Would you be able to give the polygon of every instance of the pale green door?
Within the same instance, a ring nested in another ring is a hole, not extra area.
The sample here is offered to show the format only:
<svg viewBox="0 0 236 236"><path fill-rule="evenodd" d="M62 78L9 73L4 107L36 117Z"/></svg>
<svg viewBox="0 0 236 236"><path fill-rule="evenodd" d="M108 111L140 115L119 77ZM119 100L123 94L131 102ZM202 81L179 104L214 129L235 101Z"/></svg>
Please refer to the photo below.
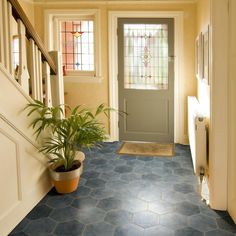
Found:
<svg viewBox="0 0 236 236"><path fill-rule="evenodd" d="M124 141L169 142L174 142L174 19L122 19L118 20L118 73L119 95L119 109L126 112L128 115L119 116L119 134L120 140Z"/></svg>

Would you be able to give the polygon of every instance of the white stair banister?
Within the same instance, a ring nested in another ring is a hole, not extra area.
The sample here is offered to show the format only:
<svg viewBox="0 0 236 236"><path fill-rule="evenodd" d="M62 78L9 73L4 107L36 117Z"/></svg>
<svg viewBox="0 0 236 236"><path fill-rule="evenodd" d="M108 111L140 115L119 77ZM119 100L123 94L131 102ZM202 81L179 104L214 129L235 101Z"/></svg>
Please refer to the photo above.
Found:
<svg viewBox="0 0 236 236"><path fill-rule="evenodd" d="M37 84L36 77L37 79L36 68L35 49L35 44L33 39L32 38L28 41L30 42L29 47L30 47L29 58L29 69L31 81L32 98L35 99L37 99L38 95L37 94Z"/></svg>
<svg viewBox="0 0 236 236"><path fill-rule="evenodd" d="M27 66L27 53L25 37L26 33L25 27L21 20L19 19L17 20L18 26L19 44L19 76L18 74L19 83L24 91L28 94L29 94L29 74Z"/></svg>
<svg viewBox="0 0 236 236"><path fill-rule="evenodd" d="M43 64L43 79L45 82L45 104L50 107L52 106L52 101L51 88L50 71L50 67L46 61Z"/></svg>
<svg viewBox="0 0 236 236"><path fill-rule="evenodd" d="M9 1L8 3L7 1L7 7L8 13L7 18L8 16L8 31L9 37L8 35L9 41L9 70L10 74L14 75L13 60L13 36L12 27L13 29L12 20L13 19L12 12L12 6Z"/></svg>
<svg viewBox="0 0 236 236"><path fill-rule="evenodd" d="M57 69L57 74L55 75L51 75L51 79L52 103L54 106L60 104L64 104L64 86L62 69L62 65L60 53L57 51L51 51L49 53L52 58Z"/></svg>
<svg viewBox="0 0 236 236"><path fill-rule="evenodd" d="M10 70L10 56L9 58L10 53L10 49L11 39L9 37L9 19L8 12L9 14L8 7L8 2L7 0L3 0L2 3L2 7L3 25L3 34L4 38L3 42L4 52L4 63L5 67L9 72Z"/></svg>
<svg viewBox="0 0 236 236"><path fill-rule="evenodd" d="M5 46L4 41L5 40L6 40L4 36L3 38L3 33L4 35L3 30L4 32L3 27L4 29L3 24L3 0L0 0L0 62L1 64L5 64L4 59L5 59L4 44Z"/></svg>

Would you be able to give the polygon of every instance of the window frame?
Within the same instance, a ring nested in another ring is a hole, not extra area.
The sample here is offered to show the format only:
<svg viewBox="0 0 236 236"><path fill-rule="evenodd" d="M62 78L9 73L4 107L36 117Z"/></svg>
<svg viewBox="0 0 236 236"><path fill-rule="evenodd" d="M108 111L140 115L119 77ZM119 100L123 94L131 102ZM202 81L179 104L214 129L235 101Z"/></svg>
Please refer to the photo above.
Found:
<svg viewBox="0 0 236 236"><path fill-rule="evenodd" d="M101 82L102 78L101 71L101 36L100 29L101 31L100 22L100 10L96 9L85 9L81 10L45 10L45 43L49 51L58 51L62 53L61 49L60 34L60 22L65 21L88 20L94 20L94 71L67 71L67 73L64 77L65 81L71 82L94 83Z"/></svg>

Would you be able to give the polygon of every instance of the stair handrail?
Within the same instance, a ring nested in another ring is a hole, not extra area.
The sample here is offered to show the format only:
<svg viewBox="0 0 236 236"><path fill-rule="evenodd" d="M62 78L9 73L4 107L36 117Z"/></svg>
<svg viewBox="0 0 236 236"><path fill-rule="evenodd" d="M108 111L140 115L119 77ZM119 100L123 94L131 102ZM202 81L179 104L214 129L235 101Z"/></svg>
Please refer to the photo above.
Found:
<svg viewBox="0 0 236 236"><path fill-rule="evenodd" d="M33 26L30 22L28 18L20 4L19 4L17 0L7 0L11 3L12 7L12 12L13 16L16 20L19 19L22 21L25 26L26 30L26 36L28 39L32 38L35 42L42 54L42 59L48 62L49 66L50 66L51 74L57 75L57 69L51 57L47 51L40 37L36 31L35 30Z"/></svg>

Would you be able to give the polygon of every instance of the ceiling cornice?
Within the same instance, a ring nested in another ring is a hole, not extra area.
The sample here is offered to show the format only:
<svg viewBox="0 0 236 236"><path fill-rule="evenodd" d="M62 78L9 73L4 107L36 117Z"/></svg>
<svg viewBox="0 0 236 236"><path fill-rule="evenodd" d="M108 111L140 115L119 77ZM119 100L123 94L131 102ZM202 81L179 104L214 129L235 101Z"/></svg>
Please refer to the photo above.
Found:
<svg viewBox="0 0 236 236"><path fill-rule="evenodd" d="M195 3L198 1L196 0L66 0L24 0L24 1L36 4L80 4L92 4L107 5L128 4L152 4L184 4Z"/></svg>

